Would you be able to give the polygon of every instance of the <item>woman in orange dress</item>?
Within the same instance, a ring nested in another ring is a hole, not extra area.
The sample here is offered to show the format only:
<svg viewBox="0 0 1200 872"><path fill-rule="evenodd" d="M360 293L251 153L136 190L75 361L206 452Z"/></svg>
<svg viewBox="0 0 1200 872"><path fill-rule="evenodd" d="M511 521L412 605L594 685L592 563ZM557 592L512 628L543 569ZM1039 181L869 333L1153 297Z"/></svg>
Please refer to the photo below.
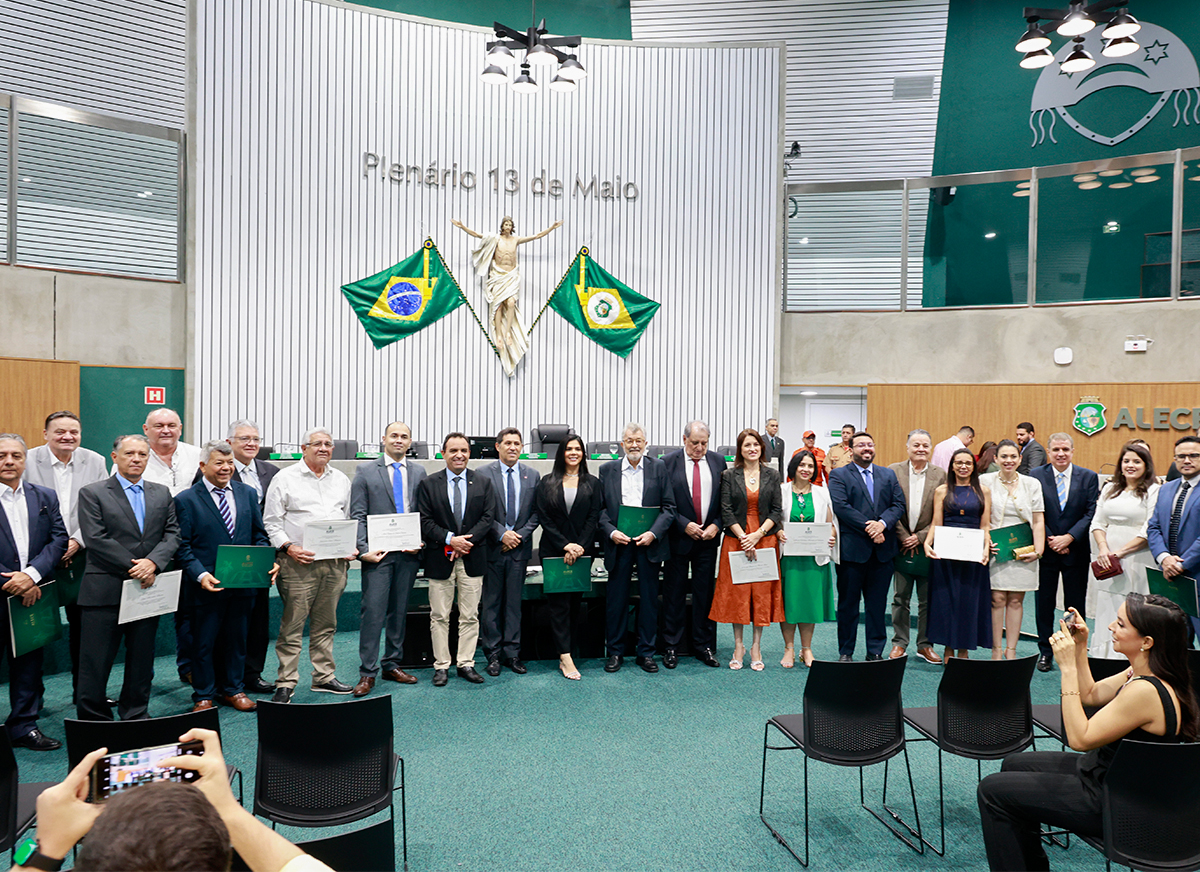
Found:
<svg viewBox="0 0 1200 872"><path fill-rule="evenodd" d="M723 526L726 532L723 543L710 620L732 624L735 646L730 669L741 669L745 658L743 630L745 624L754 624L750 667L756 672L764 669L760 646L763 627L785 620L780 580L733 585L728 554L734 551L754 552L758 549L778 548L774 532L782 526L782 503L780 477L774 466L759 463L765 451L765 442L757 430L745 429L738 436L734 466L722 474L720 496Z"/></svg>

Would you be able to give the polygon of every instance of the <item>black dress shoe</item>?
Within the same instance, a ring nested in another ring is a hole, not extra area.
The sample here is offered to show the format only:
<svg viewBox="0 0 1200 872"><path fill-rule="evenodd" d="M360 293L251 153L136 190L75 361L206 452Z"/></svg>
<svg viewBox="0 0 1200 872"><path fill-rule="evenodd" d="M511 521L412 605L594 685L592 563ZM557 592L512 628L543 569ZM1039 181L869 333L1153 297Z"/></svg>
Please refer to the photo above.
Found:
<svg viewBox="0 0 1200 872"><path fill-rule="evenodd" d="M445 687L448 681L448 674L446 669L435 669L432 681L433 686L438 687Z"/></svg>
<svg viewBox="0 0 1200 872"><path fill-rule="evenodd" d="M291 702L294 690L290 687L277 687L271 700L271 702L287 704Z"/></svg>
<svg viewBox="0 0 1200 872"><path fill-rule="evenodd" d="M179 678L182 684L191 686L192 682L192 673L189 671L185 672L179 672Z"/></svg>
<svg viewBox="0 0 1200 872"><path fill-rule="evenodd" d="M61 748L63 743L47 736L38 729L35 728L23 736L12 740L12 745L36 751L53 751Z"/></svg>
<svg viewBox="0 0 1200 872"><path fill-rule="evenodd" d="M501 665L498 658L490 658L485 669L488 675L495 677L500 675Z"/></svg>
<svg viewBox="0 0 1200 872"><path fill-rule="evenodd" d="M840 655L838 659L840 663L841 662L852 662L854 658L850 655Z"/></svg>
<svg viewBox="0 0 1200 872"><path fill-rule="evenodd" d="M275 689L274 685L266 682L260 677L250 682L246 682L243 690L247 693L263 694L274 693Z"/></svg>
<svg viewBox="0 0 1200 872"><path fill-rule="evenodd" d="M316 692L324 692L342 695L347 695L352 693L354 687L345 684L335 677L324 683L313 683L310 688Z"/></svg>
<svg viewBox="0 0 1200 872"><path fill-rule="evenodd" d="M882 654L876 653L867 653L865 657L865 661L879 661L883 659Z"/></svg>
<svg viewBox="0 0 1200 872"><path fill-rule="evenodd" d="M623 657L620 655L612 655L607 660L604 666L604 670L609 673L614 673L620 670L623 663Z"/></svg>
<svg viewBox="0 0 1200 872"><path fill-rule="evenodd" d="M505 663L515 674L526 674L528 670L525 664L518 658L511 658Z"/></svg>
<svg viewBox="0 0 1200 872"><path fill-rule="evenodd" d="M668 669L674 669L677 667L679 658L675 648L667 648L663 658L663 665Z"/></svg>
<svg viewBox="0 0 1200 872"><path fill-rule="evenodd" d="M486 680L471 666L466 667L458 667L456 671L458 676L474 684L482 684Z"/></svg>
<svg viewBox="0 0 1200 872"><path fill-rule="evenodd" d="M641 667L644 672L651 673L657 673L659 670L658 664L653 657L646 657L638 656L636 659L637 665Z"/></svg>
<svg viewBox="0 0 1200 872"><path fill-rule="evenodd" d="M1044 673L1052 670L1053 666L1053 656L1044 654L1039 656L1036 666L1037 670Z"/></svg>
<svg viewBox="0 0 1200 872"><path fill-rule="evenodd" d="M717 667L720 665L711 649L705 648L699 648L695 655L699 661L710 667Z"/></svg>

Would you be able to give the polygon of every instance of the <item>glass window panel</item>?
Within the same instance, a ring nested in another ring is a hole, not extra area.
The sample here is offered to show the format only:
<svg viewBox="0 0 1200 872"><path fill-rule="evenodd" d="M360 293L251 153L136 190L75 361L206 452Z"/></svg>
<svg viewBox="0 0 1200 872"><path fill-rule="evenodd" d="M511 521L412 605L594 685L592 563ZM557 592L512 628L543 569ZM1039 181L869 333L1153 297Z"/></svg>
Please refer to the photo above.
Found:
<svg viewBox="0 0 1200 872"><path fill-rule="evenodd" d="M1200 159L1193 159L1185 162L1183 173L1183 220L1180 298L1200 298Z"/></svg>
<svg viewBox="0 0 1200 872"><path fill-rule="evenodd" d="M1171 217L1173 164L1169 164L1118 171L1088 172L1039 180L1037 303L1054 303L1170 297Z"/></svg>

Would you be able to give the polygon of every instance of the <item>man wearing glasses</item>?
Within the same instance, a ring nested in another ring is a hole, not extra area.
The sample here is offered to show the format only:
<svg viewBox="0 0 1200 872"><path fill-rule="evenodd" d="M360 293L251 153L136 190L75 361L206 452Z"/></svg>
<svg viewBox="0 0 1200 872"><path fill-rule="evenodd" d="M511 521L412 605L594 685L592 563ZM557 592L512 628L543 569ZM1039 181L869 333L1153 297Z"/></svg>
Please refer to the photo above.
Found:
<svg viewBox="0 0 1200 872"><path fill-rule="evenodd" d="M325 428L314 428L303 435L302 460L278 472L268 490L263 521L272 544L280 553L278 586L284 609L276 647L280 667L273 702L290 703L298 680L298 665L305 622L310 622L310 658L313 666L312 691L349 694L353 689L337 679L332 649L337 623L337 605L346 583L348 565L358 551L344 557L314 560L315 554L303 547L304 528L311 522L347 519L351 487L349 477L329 466L335 444L332 436Z"/></svg>
<svg viewBox="0 0 1200 872"><path fill-rule="evenodd" d="M1200 568L1200 503L1195 492L1200 480L1200 436L1187 435L1179 438L1175 444L1174 463L1181 477L1167 482L1160 488L1155 507L1148 524L1147 535L1149 548L1166 578L1182 576L1196 578ZM1200 619L1190 618L1196 632L1200 634Z"/></svg>

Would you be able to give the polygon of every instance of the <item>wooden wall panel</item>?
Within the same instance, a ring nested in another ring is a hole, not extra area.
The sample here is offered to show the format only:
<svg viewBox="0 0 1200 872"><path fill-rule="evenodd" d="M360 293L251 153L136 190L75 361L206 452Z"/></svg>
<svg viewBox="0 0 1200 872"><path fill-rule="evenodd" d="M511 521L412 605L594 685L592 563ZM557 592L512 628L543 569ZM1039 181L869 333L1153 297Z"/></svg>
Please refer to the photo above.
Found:
<svg viewBox="0 0 1200 872"><path fill-rule="evenodd" d="M15 358L0 358L0 431L21 434L30 448L43 444L42 434L46 415L53 411L65 409L79 411L79 363L75 361L62 361Z"/></svg>
<svg viewBox="0 0 1200 872"><path fill-rule="evenodd" d="M1107 474L1112 472L1120 446L1132 438L1142 438L1150 445L1159 475L1169 468L1175 439L1191 429L1112 429L1120 409L1127 406L1137 422L1137 408L1145 409L1142 420L1149 427L1153 420L1153 408L1192 409L1194 417L1180 413L1178 424L1200 423L1200 391L1196 383L1092 383L1045 385L948 384L944 385L869 385L867 391L868 427L875 439L880 464L904 459L906 434L915 427L929 430L936 445L966 423L977 431L972 449L977 452L984 441L1015 437L1016 424L1025 420L1035 424L1037 440L1044 445L1054 431L1072 434L1076 448L1075 461L1082 466ZM1096 396L1104 406L1107 427L1090 437L1072 428L1075 407L1084 396Z"/></svg>

